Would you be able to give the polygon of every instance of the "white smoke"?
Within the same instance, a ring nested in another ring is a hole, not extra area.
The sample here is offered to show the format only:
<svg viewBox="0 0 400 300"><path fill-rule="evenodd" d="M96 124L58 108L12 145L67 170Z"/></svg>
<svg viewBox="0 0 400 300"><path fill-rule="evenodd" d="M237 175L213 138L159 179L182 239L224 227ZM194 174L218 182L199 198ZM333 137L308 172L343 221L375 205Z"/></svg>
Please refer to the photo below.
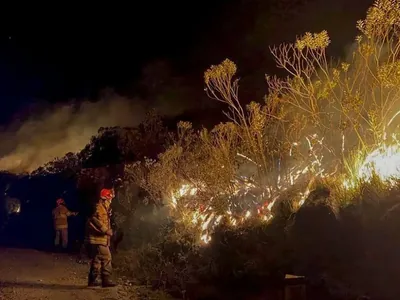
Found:
<svg viewBox="0 0 400 300"><path fill-rule="evenodd" d="M144 101L140 101L136 99L129 99L109 92L98 101L94 102L86 101L78 103L72 102L61 105L53 105L38 113L32 114L25 120L16 121L7 128L0 132L1 143L0 148L0 170L16 173L32 172L44 164L58 157L62 157L69 152L76 153L83 149L92 136L96 135L100 127L119 126L136 126L142 121L148 108Z"/></svg>

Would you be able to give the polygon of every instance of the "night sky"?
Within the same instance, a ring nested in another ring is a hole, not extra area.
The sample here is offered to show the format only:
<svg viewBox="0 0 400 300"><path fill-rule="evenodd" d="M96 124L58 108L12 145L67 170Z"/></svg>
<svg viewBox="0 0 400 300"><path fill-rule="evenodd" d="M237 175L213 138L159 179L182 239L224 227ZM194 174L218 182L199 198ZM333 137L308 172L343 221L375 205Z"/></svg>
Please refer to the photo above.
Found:
<svg viewBox="0 0 400 300"><path fill-rule="evenodd" d="M21 24L16 20L8 25L9 30L3 30L0 47L0 73L1 77L0 96L8 102L6 111L13 111L18 103L29 103L34 97L51 101L62 101L63 99L95 95L99 89L109 86L123 90L139 76L141 67L147 62L157 58L176 61L190 52L196 38L206 31L207 24L217 15L221 5L211 5L212 1L184 2L180 3L168 1L145 1L141 4L84 8L73 7L51 13L38 9L26 16L20 16ZM222 4L228 1L218 1Z"/></svg>
<svg viewBox="0 0 400 300"><path fill-rule="evenodd" d="M54 103L74 98L91 98L95 100L99 91L106 87L111 87L121 94L135 97L137 81L140 81L142 67L156 59L166 61L172 65L176 73L187 79L182 85L193 85L197 93L202 93L202 76L205 68L228 57L239 63L248 90L258 90L250 96L258 97L265 92L262 82L264 74L271 65L268 52L268 45L293 38L304 30L321 30L327 28L337 41L333 49L344 49L354 36L356 20L365 15L365 10L372 1L365 0L341 1L308 0L312 4L311 16L306 16L300 7L303 0L291 1L299 4L290 8L295 12L282 13L282 7L289 1L269 0L210 0L194 1L143 1L143 3L120 6L66 7L57 10L39 9L29 10L3 27L0 43L0 96L3 104L0 117L3 124L8 122L13 114L39 99ZM256 81L252 79L256 74L260 79ZM339 11L344 11L338 20Z"/></svg>

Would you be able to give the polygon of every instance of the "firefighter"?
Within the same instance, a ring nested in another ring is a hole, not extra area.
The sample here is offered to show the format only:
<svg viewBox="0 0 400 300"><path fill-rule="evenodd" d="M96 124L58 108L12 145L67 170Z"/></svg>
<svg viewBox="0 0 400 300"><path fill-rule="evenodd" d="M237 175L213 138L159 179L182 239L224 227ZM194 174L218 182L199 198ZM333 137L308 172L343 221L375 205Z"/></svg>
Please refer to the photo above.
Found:
<svg viewBox="0 0 400 300"><path fill-rule="evenodd" d="M110 245L110 239L113 235L113 232L111 228L111 210L110 208L111 202L114 197L114 189L102 189L100 193L100 200L96 205L95 212L88 220L86 224L86 233L85 242L88 246L87 249L91 262L88 280L88 287L94 287L99 285L97 280L100 274L101 275L102 287L113 287L117 285L111 280L112 271Z"/></svg>
<svg viewBox="0 0 400 300"><path fill-rule="evenodd" d="M62 249L66 249L68 245L68 217L71 216L75 216L79 213L75 212L71 212L65 205L65 201L61 198L56 201L56 208L53 209L52 213L54 222L55 236L55 247L58 247L60 243L60 238L62 242Z"/></svg>

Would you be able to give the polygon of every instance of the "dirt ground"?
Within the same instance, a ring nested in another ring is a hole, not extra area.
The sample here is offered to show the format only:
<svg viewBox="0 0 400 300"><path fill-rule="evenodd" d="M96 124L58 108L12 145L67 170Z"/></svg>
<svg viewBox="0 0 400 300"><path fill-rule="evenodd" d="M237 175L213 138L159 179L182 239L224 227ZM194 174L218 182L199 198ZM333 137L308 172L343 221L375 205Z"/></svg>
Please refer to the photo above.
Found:
<svg viewBox="0 0 400 300"><path fill-rule="evenodd" d="M107 300L120 299L118 300L137 299L159 299L158 297L145 295L140 288L122 284L118 287L106 289L98 288L86 288L87 280L88 264L78 264L75 258L66 254L59 254L40 252L35 250L27 249L0 248L0 299L20 300L31 299L44 300L48 299L69 300L97 300L102 299Z"/></svg>

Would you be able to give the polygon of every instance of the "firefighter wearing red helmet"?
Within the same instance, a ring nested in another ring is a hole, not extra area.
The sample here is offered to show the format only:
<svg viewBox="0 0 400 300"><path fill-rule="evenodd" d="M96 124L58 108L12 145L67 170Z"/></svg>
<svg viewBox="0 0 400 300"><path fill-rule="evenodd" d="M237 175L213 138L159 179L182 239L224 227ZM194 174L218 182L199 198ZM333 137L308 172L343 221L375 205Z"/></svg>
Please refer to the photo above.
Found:
<svg viewBox="0 0 400 300"><path fill-rule="evenodd" d="M54 208L52 212L54 224L55 236L55 242L54 240L55 247L58 247L60 243L60 238L62 242L62 249L66 249L68 245L68 216L76 216L77 214L76 212L72 212L66 207L64 199L61 198L56 200L56 208Z"/></svg>
<svg viewBox="0 0 400 300"><path fill-rule="evenodd" d="M113 189L102 189L100 193L100 200L96 205L95 212L88 220L86 226L86 234L85 241L88 247L88 253L91 259L91 264L88 279L88 286L93 287L99 285L97 280L100 274L103 287L113 287L117 285L111 280L112 270L110 246L110 239L113 234L111 227L111 221L110 219L111 211L110 207L112 199L115 197Z"/></svg>

